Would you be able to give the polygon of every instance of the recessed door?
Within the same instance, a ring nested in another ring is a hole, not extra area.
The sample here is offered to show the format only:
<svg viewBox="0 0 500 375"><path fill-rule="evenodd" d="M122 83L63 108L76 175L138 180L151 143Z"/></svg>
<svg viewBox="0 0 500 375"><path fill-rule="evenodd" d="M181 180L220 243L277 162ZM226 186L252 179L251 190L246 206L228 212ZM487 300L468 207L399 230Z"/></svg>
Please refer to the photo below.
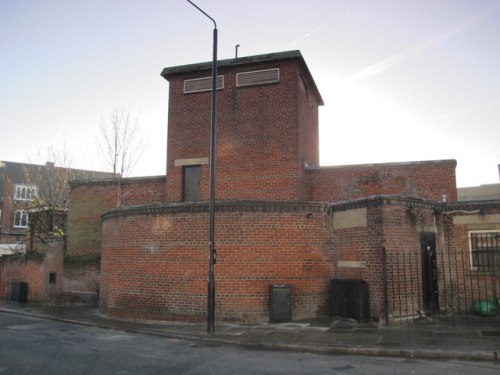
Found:
<svg viewBox="0 0 500 375"><path fill-rule="evenodd" d="M183 201L198 201L201 199L200 184L200 165L194 165L190 166L183 166Z"/></svg>
<svg viewBox="0 0 500 375"><path fill-rule="evenodd" d="M422 233L420 237L421 243L422 274L423 305L425 312L430 314L438 312L439 308L438 272L436 250L436 238L435 233Z"/></svg>

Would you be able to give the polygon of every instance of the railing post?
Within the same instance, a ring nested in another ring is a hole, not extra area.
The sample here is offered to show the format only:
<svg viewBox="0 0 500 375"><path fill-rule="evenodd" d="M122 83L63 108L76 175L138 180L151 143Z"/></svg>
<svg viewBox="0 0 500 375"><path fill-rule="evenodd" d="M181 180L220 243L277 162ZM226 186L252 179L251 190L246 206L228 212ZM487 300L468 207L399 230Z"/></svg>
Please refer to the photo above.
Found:
<svg viewBox="0 0 500 375"><path fill-rule="evenodd" d="M389 307L388 286L387 264L387 258L386 251L385 247L382 247L382 254L381 259L383 276L384 294L384 314L385 324L388 325L389 323Z"/></svg>

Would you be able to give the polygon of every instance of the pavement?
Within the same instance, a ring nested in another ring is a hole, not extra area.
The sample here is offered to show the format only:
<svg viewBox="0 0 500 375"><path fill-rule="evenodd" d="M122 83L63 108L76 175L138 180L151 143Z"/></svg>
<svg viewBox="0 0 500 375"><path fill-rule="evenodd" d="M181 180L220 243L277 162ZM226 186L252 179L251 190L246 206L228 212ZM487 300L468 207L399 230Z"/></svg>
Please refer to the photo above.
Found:
<svg viewBox="0 0 500 375"><path fill-rule="evenodd" d="M500 362L500 318L489 318L480 324L474 324L454 321L453 323L429 318L390 326L379 325L372 323L358 323L352 320L340 318L329 321L309 321L278 323L239 324L216 322L214 334L207 334L206 324L157 321L137 321L117 319L102 315L96 307L84 306L47 306L31 303L21 303L0 299L0 312L54 320L73 324L117 330L134 333L164 337L198 341L215 344L226 344L257 349L314 352L324 354L346 354L414 358L475 360Z"/></svg>

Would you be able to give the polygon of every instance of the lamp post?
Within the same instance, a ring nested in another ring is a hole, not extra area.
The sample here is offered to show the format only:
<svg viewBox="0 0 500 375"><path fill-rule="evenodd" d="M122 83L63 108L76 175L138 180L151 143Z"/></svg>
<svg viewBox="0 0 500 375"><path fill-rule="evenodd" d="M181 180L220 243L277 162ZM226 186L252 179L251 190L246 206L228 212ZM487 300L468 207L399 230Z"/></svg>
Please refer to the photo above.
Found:
<svg viewBox="0 0 500 375"><path fill-rule="evenodd" d="M215 273L214 267L216 259L215 240L215 185L216 131L216 114L217 92L217 27L215 20L190 0L186 0L192 5L212 21L214 25L213 34L213 49L212 72L211 105L211 119L210 142L210 187L209 210L209 263L208 282L207 305L207 333L214 334L215 312Z"/></svg>

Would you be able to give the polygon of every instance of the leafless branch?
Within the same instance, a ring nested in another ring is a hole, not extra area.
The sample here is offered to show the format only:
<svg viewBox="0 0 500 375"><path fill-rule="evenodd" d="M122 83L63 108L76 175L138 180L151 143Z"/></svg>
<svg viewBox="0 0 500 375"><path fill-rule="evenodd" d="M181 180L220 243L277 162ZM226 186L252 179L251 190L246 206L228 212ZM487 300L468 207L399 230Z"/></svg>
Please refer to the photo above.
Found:
<svg viewBox="0 0 500 375"><path fill-rule="evenodd" d="M132 120L128 111L122 108L115 108L112 112L108 121L101 121L100 126L100 136L97 140L97 144L105 162L112 170L114 177L125 177L129 175L137 163L144 150L145 145L143 140L139 135L138 125L137 120Z"/></svg>

